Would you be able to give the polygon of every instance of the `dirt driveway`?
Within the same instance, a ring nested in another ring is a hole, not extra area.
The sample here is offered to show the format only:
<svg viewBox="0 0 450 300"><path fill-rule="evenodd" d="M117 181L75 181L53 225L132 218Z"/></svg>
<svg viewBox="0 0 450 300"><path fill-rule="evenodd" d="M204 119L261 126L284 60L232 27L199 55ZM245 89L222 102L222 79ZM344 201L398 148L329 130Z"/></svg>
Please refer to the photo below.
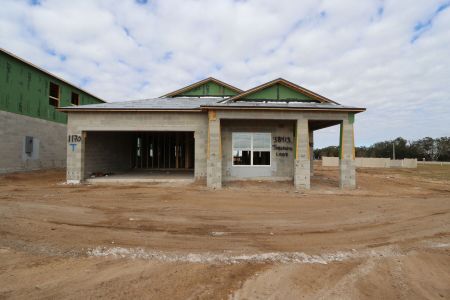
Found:
<svg viewBox="0 0 450 300"><path fill-rule="evenodd" d="M199 184L178 186L142 184L124 185L64 185L64 170L15 174L0 177L0 298L78 298L213 299L399 299L450 299L450 166L420 166L418 170L358 169L358 189L353 191L338 190L338 170L318 167L312 182L313 190L297 193L289 183L232 183L217 191L211 191Z"/></svg>

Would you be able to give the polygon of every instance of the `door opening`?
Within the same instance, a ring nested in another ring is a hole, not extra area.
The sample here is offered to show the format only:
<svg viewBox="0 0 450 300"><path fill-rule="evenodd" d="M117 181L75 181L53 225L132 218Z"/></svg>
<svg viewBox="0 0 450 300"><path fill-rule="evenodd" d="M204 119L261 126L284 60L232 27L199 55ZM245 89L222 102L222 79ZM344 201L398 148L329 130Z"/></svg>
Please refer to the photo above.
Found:
<svg viewBox="0 0 450 300"><path fill-rule="evenodd" d="M157 169L161 170L170 169L176 169L193 170L195 158L194 136L193 132L143 132L135 134L133 149L132 162L133 168L140 169Z"/></svg>

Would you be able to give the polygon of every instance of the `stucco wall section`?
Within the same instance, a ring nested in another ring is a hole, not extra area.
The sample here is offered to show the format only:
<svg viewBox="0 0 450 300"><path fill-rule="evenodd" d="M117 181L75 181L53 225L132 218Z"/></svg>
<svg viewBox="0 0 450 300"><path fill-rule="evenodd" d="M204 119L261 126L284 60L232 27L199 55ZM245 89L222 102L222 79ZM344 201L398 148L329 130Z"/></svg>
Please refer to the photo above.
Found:
<svg viewBox="0 0 450 300"><path fill-rule="evenodd" d="M0 173L5 173L19 171L24 171L53 168L64 168L66 160L66 125L22 115L3 111L0 111ZM33 136L33 153L29 155L25 153L25 136Z"/></svg>

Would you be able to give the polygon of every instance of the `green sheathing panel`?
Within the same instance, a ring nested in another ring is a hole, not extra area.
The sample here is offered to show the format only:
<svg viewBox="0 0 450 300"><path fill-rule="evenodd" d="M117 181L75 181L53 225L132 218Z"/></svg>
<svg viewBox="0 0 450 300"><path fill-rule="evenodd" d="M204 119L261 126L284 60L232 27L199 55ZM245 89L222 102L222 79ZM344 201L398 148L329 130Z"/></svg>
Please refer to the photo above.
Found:
<svg viewBox="0 0 450 300"><path fill-rule="evenodd" d="M185 96L196 97L205 97L209 96L214 97L226 97L233 96L237 94L238 93L234 91L224 86L223 86L211 81L212 82L207 82L199 86L183 92L172 97L181 97Z"/></svg>
<svg viewBox="0 0 450 300"><path fill-rule="evenodd" d="M236 101L260 101L264 100L273 101L289 101L312 102L319 102L305 95L282 84L278 84L278 83L263 89L250 94Z"/></svg>
<svg viewBox="0 0 450 300"><path fill-rule="evenodd" d="M316 101L309 97L292 89L280 84L278 85L279 89L279 100L286 100L305 101Z"/></svg>
<svg viewBox="0 0 450 300"><path fill-rule="evenodd" d="M50 81L60 86L60 106L71 106L71 92L79 93L80 105L100 103L104 103L101 100L77 89L33 67L0 51L0 110L11 112L38 118L61 123L67 123L67 113L56 111L55 107L49 105L49 89Z"/></svg>
<svg viewBox="0 0 450 300"><path fill-rule="evenodd" d="M243 98L239 99L240 100L278 100L277 92L278 90L278 85L274 85L255 92L248 95Z"/></svg>

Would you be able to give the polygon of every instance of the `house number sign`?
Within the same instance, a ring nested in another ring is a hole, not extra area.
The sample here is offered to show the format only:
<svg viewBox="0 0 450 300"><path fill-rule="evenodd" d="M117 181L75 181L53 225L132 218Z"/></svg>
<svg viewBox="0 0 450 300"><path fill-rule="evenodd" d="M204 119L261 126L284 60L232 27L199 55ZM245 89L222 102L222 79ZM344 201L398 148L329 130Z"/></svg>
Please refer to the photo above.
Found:
<svg viewBox="0 0 450 300"><path fill-rule="evenodd" d="M68 143L71 147L73 153L74 152L76 148L77 144L81 142L82 138L80 135L68 135Z"/></svg>
<svg viewBox="0 0 450 300"><path fill-rule="evenodd" d="M275 151L275 155L278 157L288 157L289 153L289 151L293 151L292 144L292 138L288 136L275 136L271 139L273 139L272 149Z"/></svg>

